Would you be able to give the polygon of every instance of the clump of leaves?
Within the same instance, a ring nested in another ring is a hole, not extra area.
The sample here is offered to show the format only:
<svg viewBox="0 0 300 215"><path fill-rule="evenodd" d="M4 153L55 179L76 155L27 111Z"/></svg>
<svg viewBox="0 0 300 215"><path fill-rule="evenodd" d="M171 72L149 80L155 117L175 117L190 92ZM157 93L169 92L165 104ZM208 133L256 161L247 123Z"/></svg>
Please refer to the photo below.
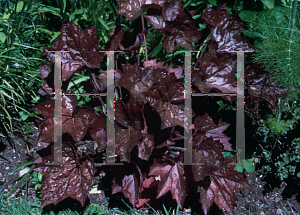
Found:
<svg viewBox="0 0 300 215"><path fill-rule="evenodd" d="M289 120L280 120L278 123L278 120L274 118L269 118L267 119L268 127L271 131L273 133L277 135L278 135L282 133L286 133L288 130L293 129L294 124L296 121L295 119Z"/></svg>
<svg viewBox="0 0 300 215"><path fill-rule="evenodd" d="M268 160L273 160L273 164L268 164L263 166L266 171L266 173L271 173L269 172L275 173L276 177L283 181L287 179L289 177L293 180L299 180L300 176L299 161L300 163L300 138L295 138L290 146L284 143L284 145L282 149L278 152L268 155L270 156Z"/></svg>
<svg viewBox="0 0 300 215"><path fill-rule="evenodd" d="M123 72L115 70L116 86L129 92L129 96L120 98L115 101L115 152L117 156L117 162L123 162L123 166L111 166L109 169L113 177L111 190L113 194L122 193L134 207L141 208L147 203L152 204L169 192L182 210L186 198L189 194L191 186L196 186L200 196L198 200L206 215L213 203L232 214L236 198L233 191L251 187L243 174L235 170L235 158L224 157L222 151L233 151L229 137L223 133L231 124L214 119L205 111L205 104L196 108L205 113L197 116L192 109L194 125L190 127L192 134L192 162L200 165L185 166L182 146L184 138L184 82L183 67L173 68L153 59L144 61L141 68L139 64L129 65L122 64ZM64 96L62 100L62 129L64 136L62 150L64 165L48 165L54 160L53 149L54 120L54 100L49 99L54 96L54 86L49 84L55 56L49 52L44 52L52 59L39 68L45 83L41 93L50 98L34 108L44 116L44 122L38 140L44 148L38 152L40 156L34 163L38 163L34 170L43 174L45 178L41 187L42 193L42 207L52 203L56 204L69 196L84 204L99 162L99 157L106 157L102 150L106 148L106 117L93 111L92 107L99 102L104 106L100 97L95 97L88 102L89 107L78 107L77 98ZM220 57L221 52L240 49L252 50L255 48L246 40L241 38L242 24L229 15L224 4L214 10L208 6L202 18L210 28L212 36L208 51L201 60L201 69L194 72L193 86L203 92L213 90L226 93L237 92L235 74L237 62L236 56L230 54ZM70 50L62 53L62 80L67 84L62 88L65 93L69 81L77 71L86 71L90 77L93 92L102 93L106 91L106 74L94 75L100 68L101 62L105 55L98 52L99 48L94 26L83 31L71 22L64 22L61 35L46 50ZM162 16L147 15L151 25L156 25L155 19L159 20L159 30L165 33L166 38L170 36L172 43L163 43L168 52L174 50L174 43L188 49L193 41L197 42L199 33L193 27L181 29L181 26L189 26L193 24L189 12L185 11L179 0L172 0L168 3L156 0L146 1L127 1L118 1L120 13L132 20L140 16L143 8L161 7ZM262 93L271 94L278 88L272 87L265 92L265 83L255 79L252 83L249 78L246 83L250 98L256 97L265 99L271 104L278 102L276 96L271 98ZM78 154L79 142L84 138L98 142L93 151L81 157ZM123 36L122 30L111 33L110 50L116 50L122 42ZM249 64L245 77L253 72L255 65ZM192 40L183 41L183 35L190 35ZM222 97L233 102L233 97ZM269 81L267 86L274 86L273 82ZM235 34L233 42L228 38ZM188 17L187 22L184 22L184 17ZM282 94L289 94L285 90Z"/></svg>
<svg viewBox="0 0 300 215"><path fill-rule="evenodd" d="M32 182L36 183L34 187L35 190L38 194L39 198L41 198L42 194L41 190L40 192L41 185L42 187L43 176L40 172L34 171L33 170L32 178L29 182L29 183Z"/></svg>

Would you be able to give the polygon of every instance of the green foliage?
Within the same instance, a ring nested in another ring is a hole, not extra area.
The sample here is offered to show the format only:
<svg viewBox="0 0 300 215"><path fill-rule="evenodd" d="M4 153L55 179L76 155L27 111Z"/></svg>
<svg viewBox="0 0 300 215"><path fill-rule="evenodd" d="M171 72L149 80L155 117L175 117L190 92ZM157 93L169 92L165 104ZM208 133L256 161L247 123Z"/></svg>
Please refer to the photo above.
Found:
<svg viewBox="0 0 300 215"><path fill-rule="evenodd" d="M273 9L274 7L274 0L261 0L265 7L269 9Z"/></svg>
<svg viewBox="0 0 300 215"><path fill-rule="evenodd" d="M244 170L244 169L249 172L251 172L255 171L255 164L254 166L253 162L255 158L253 157L249 159L244 159L246 160L242 161L237 162L234 169L239 172L243 172ZM233 158L231 157L236 157L236 154L233 152L226 151L222 152L222 153L225 158L228 157Z"/></svg>
<svg viewBox="0 0 300 215"><path fill-rule="evenodd" d="M127 215L146 215L142 212L137 213L132 209L128 212L122 211L116 208L111 209L107 209L101 205L96 205L92 203L85 208L78 208L74 205L70 205L64 206L60 205L55 208L51 206L46 209L40 209L41 204L39 200L35 199L29 202L25 199L21 198L17 200L7 200L2 193L3 185L0 189L0 214L4 214L23 215L28 214L33 215L31 214L38 215L77 215L110 215L114 214ZM155 214L153 213L146 213L148 214ZM176 213L176 215L178 214L180 213ZM63 207L65 208L58 208Z"/></svg>
<svg viewBox="0 0 300 215"><path fill-rule="evenodd" d="M29 202L22 198L17 200L8 200L2 197L4 197L2 192L3 188L3 185L0 189L0 214L6 214L23 215L28 214L43 215L41 214L48 215L55 215L53 214L62 215L80 215L78 214L87 215L97 215L99 214L104 215L117 214L112 210L105 210L102 206L98 205L90 204L87 208L78 210L75 210L70 204L69 206L70 208L60 210L58 213L54 213L54 211L50 209L51 210L47 211L40 209L41 203L36 199L34 199L34 202Z"/></svg>
<svg viewBox="0 0 300 215"><path fill-rule="evenodd" d="M128 21L121 16L116 14L117 10L117 5L115 1L105 0L78 1L76 0L52 1L50 0L41 0L43 4L50 8L56 12L55 16L49 16L46 12L42 16L43 21L49 23L55 23L58 25L49 25L47 29L43 29L49 32L53 38L51 39L51 43L60 33L60 27L65 19L75 23L76 25L80 25L81 29L89 28L96 25L97 32L97 36L99 39L100 46L104 49L104 45L109 39L109 33L112 31L115 24L118 19L123 20L117 23L125 23L125 25L130 25ZM131 27L128 28L132 29Z"/></svg>
<svg viewBox="0 0 300 215"><path fill-rule="evenodd" d="M42 192L41 193L40 188L42 184L43 179L43 175L39 172L35 171L33 171L32 175L32 179L28 182L34 182L36 183L34 187L35 191L37 191L38 197L41 198Z"/></svg>
<svg viewBox="0 0 300 215"><path fill-rule="evenodd" d="M300 75L298 67L298 63L300 60L300 32L299 28L300 22L300 16L295 14L289 8L277 6L270 10L265 10L261 12L257 12L255 20L247 25L252 32L256 32L257 36L259 35L259 39L254 42L254 46L260 51L253 54L253 61L257 62L262 64L272 77L276 77L278 87L288 88L300 85ZM293 25L293 17L295 17L295 25Z"/></svg>
<svg viewBox="0 0 300 215"><path fill-rule="evenodd" d="M255 171L255 165L253 164L254 158L253 156L251 159L247 159L243 162L238 162L235 167L234 169L239 172L243 172L244 170L244 169L249 172L251 172Z"/></svg>
<svg viewBox="0 0 300 215"><path fill-rule="evenodd" d="M292 142L291 146L290 147L285 144L284 146L285 146L283 150L280 151L285 151L284 153L280 153L276 157L275 152L273 156L266 152L263 156L267 159L270 160L272 157L273 163L266 165L263 166L266 171L266 173L275 173L276 177L281 179L280 180L282 181L289 177L290 177L295 180L299 180L300 176L300 165L299 167L300 159L300 138L295 138Z"/></svg>
<svg viewBox="0 0 300 215"><path fill-rule="evenodd" d="M32 170L35 166L36 165L32 165L29 171L25 174L24 175L12 189L10 192L5 195L5 198L11 197L10 196L19 185L26 179L26 185L27 183L27 177L28 175ZM17 171L24 167L32 164L32 161L29 161L21 165L9 173L8 176L16 171Z"/></svg>
<svg viewBox="0 0 300 215"><path fill-rule="evenodd" d="M278 120L274 118L269 118L267 119L268 127L272 133L276 133L274 134L278 135L282 133L282 134L286 134L288 130L293 129L293 127L296 121L295 119L289 120L280 120L278 123Z"/></svg>
<svg viewBox="0 0 300 215"><path fill-rule="evenodd" d="M18 119L19 129L24 131L24 135L31 132L28 123L34 115L34 113L28 104L37 102L40 98L36 95L43 83L39 78L40 74L38 67L43 61L42 56L40 52L41 42L44 39L43 34L39 34L39 31L42 26L37 15L46 8L38 2L26 0L27 1L9 1L1 2L0 29L0 109L0 136L13 138L11 135L12 131L18 126L13 123L13 119ZM35 37L39 35L38 39Z"/></svg>
<svg viewBox="0 0 300 215"><path fill-rule="evenodd" d="M279 110L275 111L275 116L268 114L264 115L262 120L256 123L259 125L256 135L264 138L258 140L261 148L263 149L261 153L262 157L261 165L265 169L265 173L279 178L281 181L289 179L294 180L299 180L300 176L300 171L299 167L300 157L299 151L300 147L300 138L296 136L298 133L294 131L300 118L299 111L299 92L296 91L279 101ZM285 112L284 119L279 117L283 111ZM282 136L283 140L280 140Z"/></svg>
<svg viewBox="0 0 300 215"><path fill-rule="evenodd" d="M218 112L224 108L226 109L224 110L232 110L236 111L237 110L231 103L228 107L226 103L225 105L222 100L218 101L217 100L217 104L221 107L218 109ZM236 105L236 101L235 99L235 103Z"/></svg>
<svg viewBox="0 0 300 215"><path fill-rule="evenodd" d="M242 10L240 14L239 15L240 18L244 21L249 22L253 21L256 17L256 15L255 11L247 10Z"/></svg>

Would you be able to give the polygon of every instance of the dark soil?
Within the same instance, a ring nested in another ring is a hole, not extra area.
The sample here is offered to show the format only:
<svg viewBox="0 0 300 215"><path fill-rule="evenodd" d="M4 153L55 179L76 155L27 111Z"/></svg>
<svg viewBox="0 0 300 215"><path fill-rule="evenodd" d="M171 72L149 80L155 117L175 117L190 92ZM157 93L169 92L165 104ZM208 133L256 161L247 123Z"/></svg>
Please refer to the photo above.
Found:
<svg viewBox="0 0 300 215"><path fill-rule="evenodd" d="M22 177L22 174L25 173L28 168L24 168L14 173L9 176L7 174L22 164L33 159L37 157L36 153L34 153L35 148L38 145L35 143L38 132L38 122L31 122L31 128L33 129L33 133L26 138L22 132L23 131L16 130L11 134L14 139L10 138L0 138L0 184L3 185L3 193L6 194L15 186ZM25 180L14 192L11 197L16 198L24 197L26 190ZM28 200L35 195L35 191L33 187L28 187ZM30 178L28 176L28 181Z"/></svg>
<svg viewBox="0 0 300 215"><path fill-rule="evenodd" d="M263 170L256 170L255 172L251 173L246 172L245 174L250 183L253 188L252 190L245 189L240 191L236 191L237 200L234 214L257 214L261 215L268 214L300 214L300 205L296 200L296 195L283 201L282 193L286 186L285 182L281 183L281 187L273 189L272 192L266 193L264 196L263 192L266 186L266 182L263 182L264 175ZM27 171L28 171L29 167L22 168L9 176L7 174L25 162L36 159L38 155L36 151L42 148L36 141L39 133L39 128L42 121L37 119L30 125L33 130L33 132L26 137L22 133L16 129L12 135L16 141L5 138L0 138L0 185L3 185L3 193L6 194L13 188ZM100 190L92 189L86 202L86 206L90 203L98 204L106 208L110 205L116 205L109 200L109 188L105 184L99 187ZM28 189L26 189L26 180L24 180L13 193L10 198L15 199L25 198L27 196L27 201L34 201L37 197L34 187L35 183L28 183ZM102 171L98 171L97 176L94 181L96 183L100 182L104 175ZM222 214L215 204L211 209L210 214ZM74 199L76 207L80 207L78 203ZM187 212L193 210L193 207L185 210ZM31 173L28 176L28 181L32 178ZM259 162L259 158L256 158L256 162ZM64 201L73 201L68 199ZM199 208L200 204L196 206ZM48 205L45 209L47 210Z"/></svg>

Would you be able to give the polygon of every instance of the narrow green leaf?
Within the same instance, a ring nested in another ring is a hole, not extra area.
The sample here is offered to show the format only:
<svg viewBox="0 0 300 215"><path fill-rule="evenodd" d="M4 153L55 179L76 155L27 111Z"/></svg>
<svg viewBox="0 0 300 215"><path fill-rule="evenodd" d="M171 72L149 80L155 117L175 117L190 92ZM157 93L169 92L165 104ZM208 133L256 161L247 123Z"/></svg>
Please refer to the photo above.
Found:
<svg viewBox="0 0 300 215"><path fill-rule="evenodd" d="M191 5L192 4L192 0L190 0L184 5L184 9L185 8Z"/></svg>
<svg viewBox="0 0 300 215"><path fill-rule="evenodd" d="M251 30L245 30L241 32L246 36L250 37L251 38L255 38L260 37L261 38L264 36L262 34Z"/></svg>
<svg viewBox="0 0 300 215"><path fill-rule="evenodd" d="M163 207L166 215L169 215L169 213L166 208L164 204Z"/></svg>
<svg viewBox="0 0 300 215"><path fill-rule="evenodd" d="M61 33L60 30L59 32L55 32L54 35L53 34L51 41L50 39L50 43L54 41Z"/></svg>
<svg viewBox="0 0 300 215"><path fill-rule="evenodd" d="M150 57L154 57L161 51L163 47L161 43L159 43L153 50L149 55Z"/></svg>
<svg viewBox="0 0 300 215"><path fill-rule="evenodd" d="M5 195L7 199L10 195L11 195L18 186L22 183L25 178L27 178L27 176L35 166L34 164L30 169L21 179L13 188L9 193Z"/></svg>
<svg viewBox="0 0 300 215"><path fill-rule="evenodd" d="M106 113L105 107L107 107L106 103L104 108L104 106L102 106L102 110L105 115Z"/></svg>
<svg viewBox="0 0 300 215"><path fill-rule="evenodd" d="M63 0L63 13L65 13L66 5L66 0Z"/></svg>
<svg viewBox="0 0 300 215"><path fill-rule="evenodd" d="M199 14L192 17L194 19L198 19L201 15L202 14Z"/></svg>
<svg viewBox="0 0 300 215"><path fill-rule="evenodd" d="M13 173L23 168L24 167L29 165L32 164L32 161L29 161L21 165L9 173L8 174L7 176L9 176Z"/></svg>
<svg viewBox="0 0 300 215"><path fill-rule="evenodd" d="M119 95L118 91L119 90L115 89L115 95L116 101L120 98Z"/></svg>
<svg viewBox="0 0 300 215"><path fill-rule="evenodd" d="M13 105L22 110L31 116L32 116L32 113L29 112L25 109L15 104L8 101L8 103L12 104Z"/></svg>
<svg viewBox="0 0 300 215"><path fill-rule="evenodd" d="M83 76L85 77L82 77L74 81L75 84L77 85L84 81L90 80L89 79L89 77L87 76ZM71 81L68 86L67 91L71 89L71 87L75 86L74 85Z"/></svg>
<svg viewBox="0 0 300 215"><path fill-rule="evenodd" d="M51 36L55 33L54 32L47 29L41 28L38 30L43 33L45 33Z"/></svg>
<svg viewBox="0 0 300 215"><path fill-rule="evenodd" d="M42 4L40 4L40 8L39 6L37 12L33 13L33 15L36 15L38 13L44 13L48 12L54 14L52 15L58 16L62 19L61 15L60 14L60 10L61 9L50 6L47 6Z"/></svg>
<svg viewBox="0 0 300 215"><path fill-rule="evenodd" d="M107 30L109 31L110 30L106 23L104 21L100 16L98 19L99 21L106 29Z"/></svg>
<svg viewBox="0 0 300 215"><path fill-rule="evenodd" d="M2 107L2 108L6 113L8 117L11 131L13 130L12 127L12 123L10 114L9 114L5 108L5 106L4 108L1 104L0 107ZM5 125L5 124L4 123L4 125Z"/></svg>
<svg viewBox="0 0 300 215"><path fill-rule="evenodd" d="M71 14L69 17L69 21L71 22L74 21L75 17L75 15L83 14L83 13L89 9L86 8L83 8L76 10L72 13Z"/></svg>

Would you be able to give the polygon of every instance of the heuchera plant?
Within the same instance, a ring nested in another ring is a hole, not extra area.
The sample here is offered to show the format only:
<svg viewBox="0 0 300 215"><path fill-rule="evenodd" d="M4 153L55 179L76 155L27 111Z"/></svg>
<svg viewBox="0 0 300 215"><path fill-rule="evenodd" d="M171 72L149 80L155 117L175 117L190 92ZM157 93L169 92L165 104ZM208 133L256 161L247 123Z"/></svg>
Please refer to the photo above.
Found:
<svg viewBox="0 0 300 215"><path fill-rule="evenodd" d="M115 68L115 86L126 88L131 93L127 100L123 97L115 101L115 152L118 157L116 162L124 162L124 167L111 166L110 170L113 176L112 194L121 192L137 208L143 207L145 203L151 203L170 192L182 210L185 199L189 194L189 186L196 186L200 196L199 200L206 215L214 201L218 207L233 214L236 199L234 191L250 187L243 174L234 170L234 165L228 165L236 159L222 156L224 150L233 151L228 136L223 133L230 125L221 120L216 124L208 113L198 117L193 111L192 161L202 165L183 166L183 150L182 150L184 118L184 75L182 67L173 68L153 59L144 61L141 68L137 63L133 65L123 65L123 71ZM43 174L45 178L41 187L42 193L42 208L49 204L56 204L69 196L84 205L97 169L95 162L100 152L106 148L106 115L95 112L91 107L78 107L76 96L63 96L62 101L62 134L68 134L68 139L64 138L62 148L62 161L70 165L45 165L54 161L53 147L54 135L54 102L52 98L54 94L54 53L44 52L51 60L40 66L41 78L46 82L39 93L50 99L37 105L34 109L43 115L44 119L38 139L44 149L38 151L39 157L34 161L38 164L34 170ZM207 93L213 90L222 93L237 93L235 73L237 64L236 56L227 51L240 50L257 51L246 39L241 37L243 24L227 13L226 5L222 4L215 11L208 5L202 17L211 32L211 39L208 46L210 51L198 60L202 68L192 68L193 86L198 88L200 92ZM107 70L100 75L96 75L100 68L102 60L106 54L100 51L95 26L83 31L76 24L65 21L62 26L60 36L45 51L65 50L70 52L62 52L62 91L66 92L67 87L74 73L85 70L90 77L90 83L94 93L105 93L106 87ZM191 51L193 42L198 42L202 35L196 28L192 16L193 12L185 10L179 0L172 0L168 3L163 0L117 0L119 7L119 13L132 20L142 15L143 8L148 8L146 18L153 28L166 34L161 44L169 52L174 52L177 45ZM292 92L275 87L275 80L270 80L258 64L248 63L245 67L245 77L247 85L246 96L246 113L250 116L256 113L258 99L266 100L271 108L277 108L278 98ZM122 37L128 33L116 26L110 36L107 51L120 49L127 51L139 49L145 33L145 29L135 35L136 41L128 45ZM80 157L77 152L81 140L87 135L98 143L94 153ZM232 102L234 97L223 97ZM151 193L149 188L157 192Z"/></svg>

